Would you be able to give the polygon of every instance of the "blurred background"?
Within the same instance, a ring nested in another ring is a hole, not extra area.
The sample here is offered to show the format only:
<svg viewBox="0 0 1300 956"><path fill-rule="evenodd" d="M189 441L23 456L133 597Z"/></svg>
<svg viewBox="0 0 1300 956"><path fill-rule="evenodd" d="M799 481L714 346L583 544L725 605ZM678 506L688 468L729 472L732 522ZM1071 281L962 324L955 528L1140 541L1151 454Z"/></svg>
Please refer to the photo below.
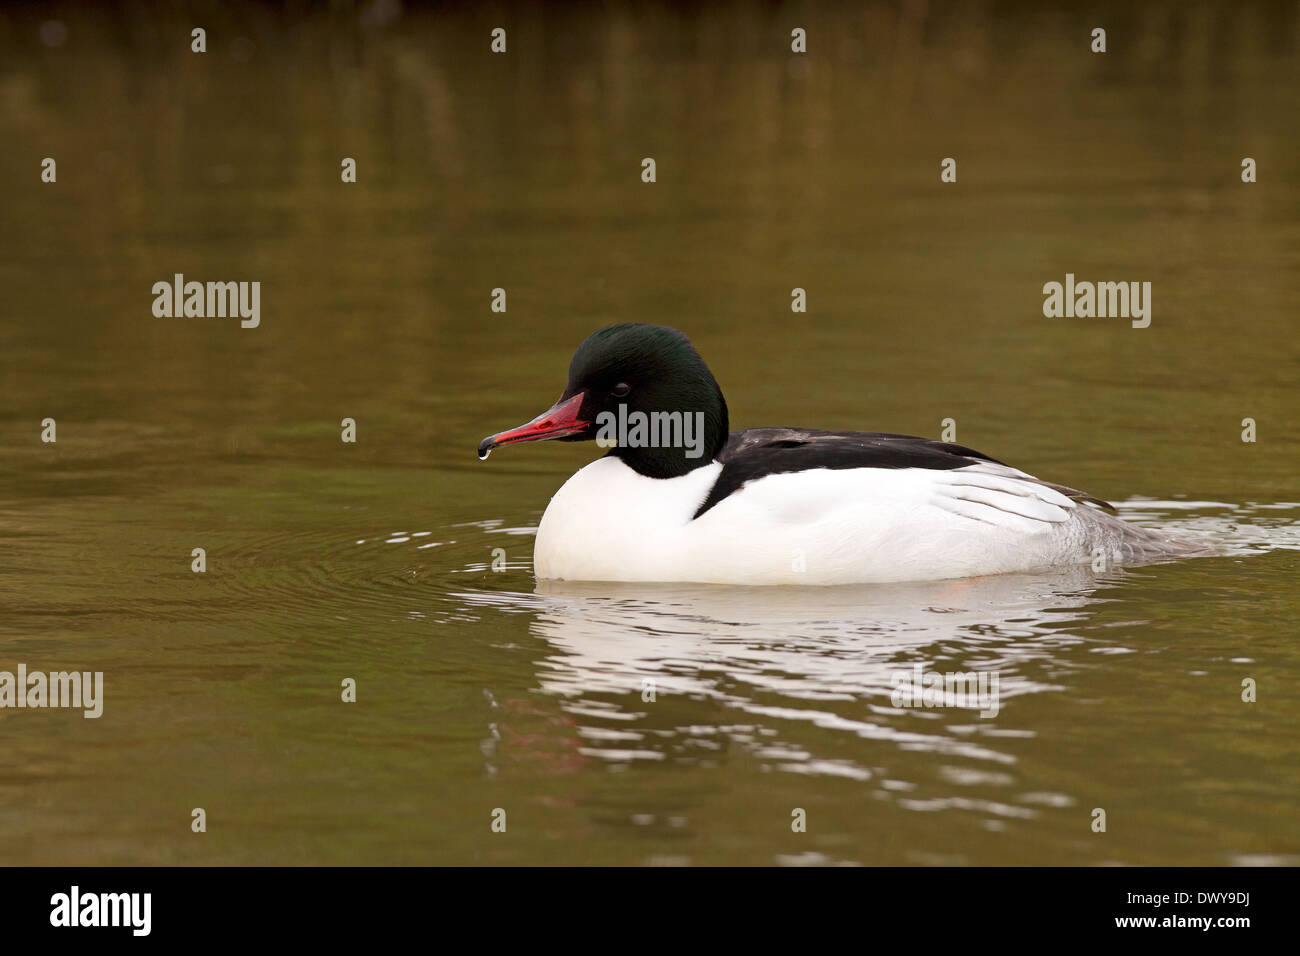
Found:
<svg viewBox="0 0 1300 956"><path fill-rule="evenodd" d="M1295 551L1300 184L1300 4L1288 3L1107 3L1053 10L1032 2L414 4L11 4L0 14L0 668L104 670L105 714L0 711L0 863L1300 863ZM796 425L933 435L952 417L959 441L1036 474L1124 504L1130 516L1215 540L1225 557L1104 575L1069 573L830 593L536 585L530 538L548 498L595 450L556 442L474 459L477 440L542 412L563 389L569 355L586 333L617 320L671 324L690 335L726 391L733 426ZM998 667L1008 701L997 719L889 707L889 673L917 662L942 670ZM1044 318L1042 286L1070 271L1081 280L1152 282L1153 322ZM154 317L152 287L178 273L195 280L261 281L261 326L225 319ZM791 808L809 810L809 833L790 833ZM356 705L338 702L343 677L359 681ZM509 810L509 834L489 831L493 808ZM1256 705L1239 700L1243 677L1263 687ZM203 806L210 830L190 833L190 809ZM1108 808L1110 832L1090 832L1096 806ZM807 289L808 313L790 312L792 288ZM192 548L207 549L207 573L190 572ZM1241 183L1242 158L1257 160L1258 183ZM957 159L957 183L939 182L944 157ZM357 160L357 183L340 182L342 158ZM342 418L357 420L357 443L340 442ZM40 442L42 419L57 420L57 444ZM1258 421L1258 443L1240 441L1244 417ZM807 54L791 53L793 28L807 30ZM42 158L57 160L57 183L41 182ZM1094 27L1107 30L1107 53L1090 52ZM642 158L656 159L657 183L641 182ZM642 679L660 683L659 702L642 701ZM491 312L492 289L506 289L508 312ZM489 50L494 27L506 29L507 52ZM190 52L193 28L205 29L207 53Z"/></svg>

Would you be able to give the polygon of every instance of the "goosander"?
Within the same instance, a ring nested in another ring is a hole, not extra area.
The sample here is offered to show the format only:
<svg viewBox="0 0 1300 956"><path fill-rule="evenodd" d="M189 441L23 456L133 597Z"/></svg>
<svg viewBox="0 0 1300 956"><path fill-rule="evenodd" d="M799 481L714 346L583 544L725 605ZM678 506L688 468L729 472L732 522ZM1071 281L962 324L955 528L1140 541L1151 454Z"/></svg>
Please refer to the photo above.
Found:
<svg viewBox="0 0 1300 956"><path fill-rule="evenodd" d="M609 453L574 473L551 498L536 533L533 567L538 578L576 581L683 582L752 585L824 585L931 580L1021 571L1101 560L1107 565L1193 554L1201 550L1123 521L1099 498L1027 474L962 445L907 435L769 427L729 431L727 404L713 375L683 332L638 322L603 327L581 342L571 361L566 389L552 408L525 424L484 438L477 448L481 460L499 446L543 440L598 441Z"/></svg>

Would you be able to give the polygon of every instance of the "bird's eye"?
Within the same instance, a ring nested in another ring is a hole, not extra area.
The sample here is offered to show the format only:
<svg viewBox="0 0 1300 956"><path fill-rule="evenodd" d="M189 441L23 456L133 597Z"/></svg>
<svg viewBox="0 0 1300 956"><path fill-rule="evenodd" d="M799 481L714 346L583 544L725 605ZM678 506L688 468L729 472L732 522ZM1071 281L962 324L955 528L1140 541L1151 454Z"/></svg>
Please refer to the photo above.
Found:
<svg viewBox="0 0 1300 956"><path fill-rule="evenodd" d="M628 384L620 382L614 386L611 392L613 396L621 398L629 394L630 390L630 386Z"/></svg>

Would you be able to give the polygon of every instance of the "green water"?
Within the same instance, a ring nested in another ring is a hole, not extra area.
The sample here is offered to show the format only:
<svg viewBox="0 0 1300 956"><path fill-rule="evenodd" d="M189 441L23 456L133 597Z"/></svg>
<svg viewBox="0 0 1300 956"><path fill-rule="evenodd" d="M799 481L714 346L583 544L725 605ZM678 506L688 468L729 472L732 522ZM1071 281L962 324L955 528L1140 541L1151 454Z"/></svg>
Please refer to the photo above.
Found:
<svg viewBox="0 0 1300 956"><path fill-rule="evenodd" d="M1168 4L1065 14L1026 5L783 7L452 8L380 20L373 7L296 15L225 5L207 14L208 53L189 52L190 19L139 8L5 11L0 18L0 669L103 671L105 713L0 709L0 862L8 864L556 863L1235 864L1300 862L1297 423L1300 178L1296 7ZM552 442L474 458L479 438L537 415L562 392L569 353L595 327L625 320L669 323L689 333L726 391L734 427L787 424L936 435L951 417L960 441L1038 475L1117 501L1133 519L1213 542L1225 556L1097 574L1088 568L930 584L810 590L538 583L531 574L532 533L550 494L597 450ZM1043 317L1043 283L1081 279L1153 282L1152 323ZM892 674L919 663L931 671L997 670L1000 712L892 707ZM150 288L173 277L261 282L261 320L154 317ZM1096 18L1109 28L1109 53L1087 51ZM66 24L63 43L42 43L44 16ZM808 29L809 53L789 53L791 27ZM489 30L506 25L508 53L491 54ZM358 182L340 183L341 158L357 159ZM958 182L940 183L942 158L957 158ZM57 183L40 182L41 158L57 159ZM807 289L808 313L790 312L792 288ZM1240 182L1244 156L1258 161L1258 183ZM656 158L657 183L641 183L642 158ZM507 290L508 312L491 312L492 289ZM340 441L341 419L357 421L356 443Z"/></svg>

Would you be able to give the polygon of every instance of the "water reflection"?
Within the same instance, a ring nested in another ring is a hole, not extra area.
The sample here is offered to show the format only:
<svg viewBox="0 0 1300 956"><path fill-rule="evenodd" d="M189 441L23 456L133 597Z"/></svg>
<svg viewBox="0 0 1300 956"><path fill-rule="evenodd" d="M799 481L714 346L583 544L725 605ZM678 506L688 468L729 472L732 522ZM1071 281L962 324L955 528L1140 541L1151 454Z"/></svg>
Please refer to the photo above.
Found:
<svg viewBox="0 0 1300 956"><path fill-rule="evenodd" d="M557 700L559 713L514 701L512 717L541 715L557 734L539 733L512 751L517 755L540 741L565 753L562 769L573 770L579 755L610 762L706 758L721 737L786 771L870 779L882 753L870 747L857 758L817 754L817 737L785 740L799 724L920 751L1003 765L1017 760L998 739L1033 737L1033 726L1017 720L1016 698L1070 690L1071 674L1096 664L1097 656L1134 653L1120 641L1082 635L1094 609L1131 583L1132 570L1097 572L1085 565L1025 573L932 582L816 588L727 586L692 584L537 581L533 592L470 590L447 595L465 608L530 614L530 633L545 642L546 652L536 663L537 688ZM1212 502L1145 501L1124 503L1128 517L1158 523L1168 533L1196 534L1232 556L1300 546L1300 532L1293 520L1281 518L1292 504L1233 507ZM918 666L923 672L996 674L997 707L990 713L985 700L970 700L940 708L896 706L894 691ZM995 770L968 765L946 768L940 776L962 775L964 783L1006 784ZM665 700L675 700L668 723L663 714ZM1123 621L1125 627L1141 627L1146 621Z"/></svg>
<svg viewBox="0 0 1300 956"><path fill-rule="evenodd" d="M908 747L993 760L1005 759L982 741L1007 720L983 721L974 701L950 711L899 709L891 701L897 674L909 674L918 663L928 672L997 672L1000 707L1017 696L1061 689L1043 676L1047 662L1059 673L1072 666L1056 652L1080 642L1067 631L1107 584L1083 566L1032 575L1020 574L931 583L803 589L650 584L618 585L539 581L535 593L467 592L456 595L468 605L529 609L536 616L530 630L550 648L537 670L540 689L562 698L565 712L603 732L618 729L618 740L590 739L585 753L615 760L657 758L678 745L666 740L654 704L673 695L733 708L738 740L783 763L816 763L816 756L799 747L786 750L754 735L751 724L794 720ZM724 725L673 727L673 735L729 733ZM828 773L866 775L840 761L822 766ZM641 733L649 716L655 732Z"/></svg>

